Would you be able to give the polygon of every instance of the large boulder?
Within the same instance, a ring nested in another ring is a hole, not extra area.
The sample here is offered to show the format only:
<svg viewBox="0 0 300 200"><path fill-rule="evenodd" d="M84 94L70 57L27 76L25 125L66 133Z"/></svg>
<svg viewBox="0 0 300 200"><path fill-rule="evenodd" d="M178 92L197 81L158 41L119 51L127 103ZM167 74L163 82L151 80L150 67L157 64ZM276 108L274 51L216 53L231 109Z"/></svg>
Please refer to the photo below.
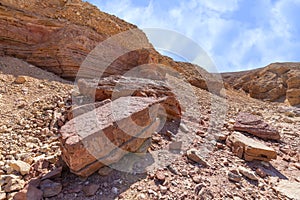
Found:
<svg viewBox="0 0 300 200"><path fill-rule="evenodd" d="M247 137L241 133L235 131L232 135L228 136L226 142L227 146L229 146L234 154L236 154L239 158L243 158L247 161L258 160L266 161L270 161L272 159L276 159L277 155L276 151L262 143L255 140Z"/></svg>
<svg viewBox="0 0 300 200"><path fill-rule="evenodd" d="M114 100L120 97L132 96L149 97L159 98L163 97L167 97L166 101L164 101L163 105L165 109L169 119L175 119L181 117L181 109L180 104L176 98L169 85L165 81L159 80L155 80L143 78L139 78L119 76L111 76L99 80L93 79L81 79L78 81L78 85L80 93L93 99L96 101L102 101L106 99L110 99Z"/></svg>
<svg viewBox="0 0 300 200"><path fill-rule="evenodd" d="M239 113L239 114L236 119L236 121L233 128L237 131L243 131L251 134L263 139L267 139L278 140L280 139L280 135L278 131L274 128L268 124L264 122L261 118L255 115L253 115L249 113Z"/></svg>
<svg viewBox="0 0 300 200"><path fill-rule="evenodd" d="M82 176L89 176L100 168L106 165L109 165L118 161L127 153L137 151L148 138L155 132L158 127L160 122L158 118L159 108L160 108L159 104L166 100L164 98L160 99L143 97L121 97L111 102L109 102L99 107L94 110L80 115L65 124L60 131L62 148L62 156L65 161L73 173Z"/></svg>

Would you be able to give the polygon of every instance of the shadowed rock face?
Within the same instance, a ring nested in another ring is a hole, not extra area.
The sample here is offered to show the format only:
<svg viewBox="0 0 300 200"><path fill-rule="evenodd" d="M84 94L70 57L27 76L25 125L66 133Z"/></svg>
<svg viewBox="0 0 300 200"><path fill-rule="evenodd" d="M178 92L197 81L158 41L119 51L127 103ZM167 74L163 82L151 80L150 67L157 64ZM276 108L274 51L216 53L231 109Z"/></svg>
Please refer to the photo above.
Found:
<svg viewBox="0 0 300 200"><path fill-rule="evenodd" d="M273 63L264 68L249 71L232 73L226 73L222 74L224 80L236 89L241 89L248 93L251 97L264 100L273 101L285 100L291 105L296 105L300 104L300 63Z"/></svg>

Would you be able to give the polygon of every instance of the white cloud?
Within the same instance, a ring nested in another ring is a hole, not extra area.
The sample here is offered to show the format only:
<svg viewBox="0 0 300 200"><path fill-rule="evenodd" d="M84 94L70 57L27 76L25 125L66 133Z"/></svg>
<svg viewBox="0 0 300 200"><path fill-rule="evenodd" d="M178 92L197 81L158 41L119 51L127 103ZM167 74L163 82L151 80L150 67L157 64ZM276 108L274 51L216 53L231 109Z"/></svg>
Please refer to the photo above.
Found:
<svg viewBox="0 0 300 200"><path fill-rule="evenodd" d="M152 0L146 5L136 5L133 0L127 0L123 1L111 0L99 6L105 11L116 15L143 28L149 27L164 28L177 31L196 41L213 59L221 71L246 69L264 66L272 62L281 61L294 61L299 58L298 51L300 47L299 37L300 33L299 23L300 19L299 11L300 9L300 0L280 0L276 1L268 0L263 1L255 0L252 4L246 0L229 0L225 1L213 0L208 1L198 0L194 0L182 1L176 0L167 3L156 0Z"/></svg>

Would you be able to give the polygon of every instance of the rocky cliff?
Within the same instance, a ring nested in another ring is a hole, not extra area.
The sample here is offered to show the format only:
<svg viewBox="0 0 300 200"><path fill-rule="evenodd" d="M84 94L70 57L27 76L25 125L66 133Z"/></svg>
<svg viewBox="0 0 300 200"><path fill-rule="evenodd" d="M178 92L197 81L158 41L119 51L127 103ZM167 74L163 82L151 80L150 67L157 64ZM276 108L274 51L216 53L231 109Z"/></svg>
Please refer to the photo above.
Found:
<svg viewBox="0 0 300 200"><path fill-rule="evenodd" d="M285 101L291 105L296 105L300 104L300 63L274 63L262 68L248 71L231 73L226 73L222 74L224 81L236 89L241 89L247 93L253 98L265 100L270 101Z"/></svg>
<svg viewBox="0 0 300 200"><path fill-rule="evenodd" d="M30 0L26 1L20 0L4 0L0 2L0 55L5 55L19 58L25 61L41 68L55 73L64 78L71 79L75 79L80 66L90 52L100 43L114 35L129 30L137 29L135 25L130 24L116 17L100 11L94 6L86 2L79 0L56 0L50 1ZM125 73L129 70L137 66L150 63L161 64L176 70L193 85L204 89L208 89L207 82L215 87L222 87L222 85L203 69L199 72L197 66L187 63L175 62L170 58L160 55L149 42L144 33L137 31L138 33L134 39L136 43L142 44L147 47L129 51L112 62L103 74L105 76ZM128 45L119 42L111 47L113 52L117 51L121 48L126 49Z"/></svg>

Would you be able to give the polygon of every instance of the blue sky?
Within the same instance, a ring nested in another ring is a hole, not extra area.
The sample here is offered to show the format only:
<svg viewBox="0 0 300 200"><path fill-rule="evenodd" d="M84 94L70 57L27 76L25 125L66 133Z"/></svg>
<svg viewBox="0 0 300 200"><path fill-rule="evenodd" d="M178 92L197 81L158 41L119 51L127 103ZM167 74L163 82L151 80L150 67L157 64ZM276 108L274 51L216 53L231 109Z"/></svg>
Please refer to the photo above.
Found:
<svg viewBox="0 0 300 200"><path fill-rule="evenodd" d="M289 61L300 62L300 0L209 0L174 0L170 1L164 0L90 0L88 1L98 6L100 10L117 16L131 23L135 24L140 28L162 28L172 30L180 33L192 39L203 48L214 62L219 72L230 71L237 71L256 68L265 66L273 62L284 62Z"/></svg>

